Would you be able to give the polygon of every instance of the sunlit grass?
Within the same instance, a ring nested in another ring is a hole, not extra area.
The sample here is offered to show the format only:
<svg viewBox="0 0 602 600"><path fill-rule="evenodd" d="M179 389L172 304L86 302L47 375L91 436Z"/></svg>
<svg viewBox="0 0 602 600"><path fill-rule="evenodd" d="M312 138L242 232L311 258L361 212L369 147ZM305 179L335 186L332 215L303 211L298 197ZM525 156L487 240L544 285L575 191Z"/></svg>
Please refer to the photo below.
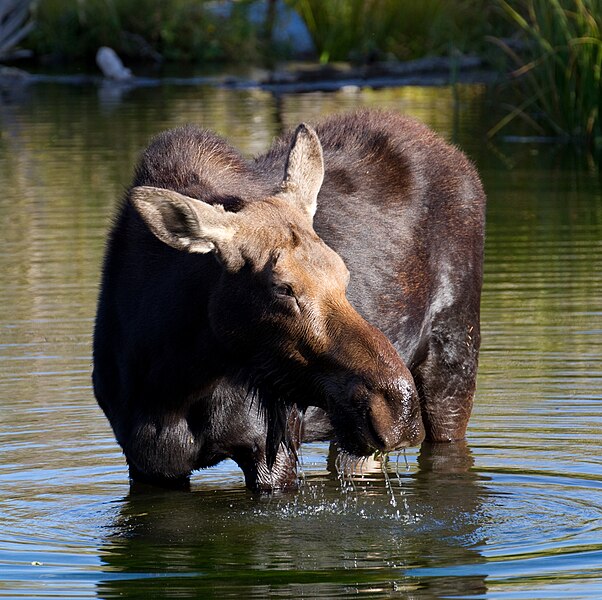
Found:
<svg viewBox="0 0 602 600"><path fill-rule="evenodd" d="M322 0L289 0L289 4L297 10L307 25L317 50L321 62L355 59L368 57L372 54L400 51L410 56L415 48L427 45L430 31L444 4L443 0L424 0L420 2L400 2L400 0L330 0L326 2Z"/></svg>
<svg viewBox="0 0 602 600"><path fill-rule="evenodd" d="M321 62L338 61L366 61L390 58L404 60L418 58L430 54L447 54L451 48L474 51L482 48L481 42L486 34L495 31L499 23L491 3L483 0L286 0L302 17L311 35Z"/></svg>
<svg viewBox="0 0 602 600"><path fill-rule="evenodd" d="M494 134L518 117L523 118L541 135L551 135L580 142L592 146L602 146L602 128L600 117L602 102L601 76L602 70L602 0L528 0L514 1L498 0L505 13L524 34L526 39L525 48L520 51L512 50L506 43L498 41L516 64L514 74L521 97L520 103L489 133Z"/></svg>

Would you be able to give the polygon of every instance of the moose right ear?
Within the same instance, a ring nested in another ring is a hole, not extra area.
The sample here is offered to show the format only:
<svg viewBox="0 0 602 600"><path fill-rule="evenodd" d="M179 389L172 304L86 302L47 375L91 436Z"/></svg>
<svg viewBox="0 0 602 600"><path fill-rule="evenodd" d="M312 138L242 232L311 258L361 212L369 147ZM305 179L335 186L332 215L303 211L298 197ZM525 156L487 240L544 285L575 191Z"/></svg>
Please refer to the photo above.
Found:
<svg viewBox="0 0 602 600"><path fill-rule="evenodd" d="M221 205L211 205L167 189L145 186L140 186L132 189L129 196L131 203L156 237L168 245L176 249L193 253L207 253L217 250L223 253L236 232L236 215L225 211Z"/></svg>
<svg viewBox="0 0 602 600"><path fill-rule="evenodd" d="M284 178L281 184L281 193L306 214L312 221L317 207L317 197L324 179L324 164L322 146L316 133L312 127L302 123L297 128L294 134L292 143L286 161Z"/></svg>

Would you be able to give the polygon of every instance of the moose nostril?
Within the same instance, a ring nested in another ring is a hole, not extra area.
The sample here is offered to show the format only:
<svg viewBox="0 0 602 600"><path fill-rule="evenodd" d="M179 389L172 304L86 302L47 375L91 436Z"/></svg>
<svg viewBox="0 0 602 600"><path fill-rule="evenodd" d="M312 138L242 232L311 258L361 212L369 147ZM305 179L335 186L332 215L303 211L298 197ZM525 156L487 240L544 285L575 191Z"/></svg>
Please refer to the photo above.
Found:
<svg viewBox="0 0 602 600"><path fill-rule="evenodd" d="M378 450L387 452L419 444L423 441L425 433L419 409L417 404L408 404L402 401L396 402L377 392L370 398L367 416L367 431Z"/></svg>
<svg viewBox="0 0 602 600"><path fill-rule="evenodd" d="M402 428L395 417L391 409L382 395L376 394L370 401L368 413L368 425L370 433L380 450L392 450L399 446L398 441L399 433Z"/></svg>

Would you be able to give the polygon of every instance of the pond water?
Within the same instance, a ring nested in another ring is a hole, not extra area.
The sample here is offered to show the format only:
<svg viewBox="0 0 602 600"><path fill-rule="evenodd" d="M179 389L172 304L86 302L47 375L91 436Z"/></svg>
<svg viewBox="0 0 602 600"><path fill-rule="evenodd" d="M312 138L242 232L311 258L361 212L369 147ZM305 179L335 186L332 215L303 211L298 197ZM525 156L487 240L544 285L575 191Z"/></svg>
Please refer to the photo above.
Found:
<svg viewBox="0 0 602 600"><path fill-rule="evenodd" d="M602 598L602 193L597 171L556 147L488 144L483 135L490 110L483 87L359 90L293 95L177 85L166 85L128 90L39 84L1 97L0 186L0 597L224 597L513 598ZM483 341L477 398L466 444L420 448L376 466L350 484L329 473L327 444L311 444L303 449L304 484L298 493L259 498L244 490L242 474L231 461L194 476L191 492L130 493L124 459L90 390L91 336L104 238L115 202L128 184L138 152L155 132L189 121L213 128L249 154L262 152L281 129L324 114L363 105L393 108L416 116L465 149L479 167L489 197L485 281L482 310Z"/></svg>

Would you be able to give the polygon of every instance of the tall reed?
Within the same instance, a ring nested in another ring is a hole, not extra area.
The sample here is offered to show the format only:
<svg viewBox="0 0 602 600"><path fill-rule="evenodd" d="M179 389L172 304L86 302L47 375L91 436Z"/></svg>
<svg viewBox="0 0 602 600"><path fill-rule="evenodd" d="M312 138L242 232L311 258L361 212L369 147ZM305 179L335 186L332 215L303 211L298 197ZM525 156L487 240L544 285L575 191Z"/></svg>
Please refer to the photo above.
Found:
<svg viewBox="0 0 602 600"><path fill-rule="evenodd" d="M499 42L517 66L514 74L521 96L521 102L491 131L492 135L518 116L524 118L542 135L549 134L595 146L602 146L602 0L498 0L501 7L514 24L525 34L526 42L523 51L512 50L507 44Z"/></svg>
<svg viewBox="0 0 602 600"><path fill-rule="evenodd" d="M341 60L361 60L376 54L383 55L392 54L399 58L413 58L417 55L429 50L430 33L445 4L445 0L421 0L420 2L399 0L287 0L288 4L298 11L308 27L321 62Z"/></svg>
<svg viewBox="0 0 602 600"><path fill-rule="evenodd" d="M29 21L31 0L3 0L0 4L0 58L10 54L15 46L33 29L33 22Z"/></svg>

